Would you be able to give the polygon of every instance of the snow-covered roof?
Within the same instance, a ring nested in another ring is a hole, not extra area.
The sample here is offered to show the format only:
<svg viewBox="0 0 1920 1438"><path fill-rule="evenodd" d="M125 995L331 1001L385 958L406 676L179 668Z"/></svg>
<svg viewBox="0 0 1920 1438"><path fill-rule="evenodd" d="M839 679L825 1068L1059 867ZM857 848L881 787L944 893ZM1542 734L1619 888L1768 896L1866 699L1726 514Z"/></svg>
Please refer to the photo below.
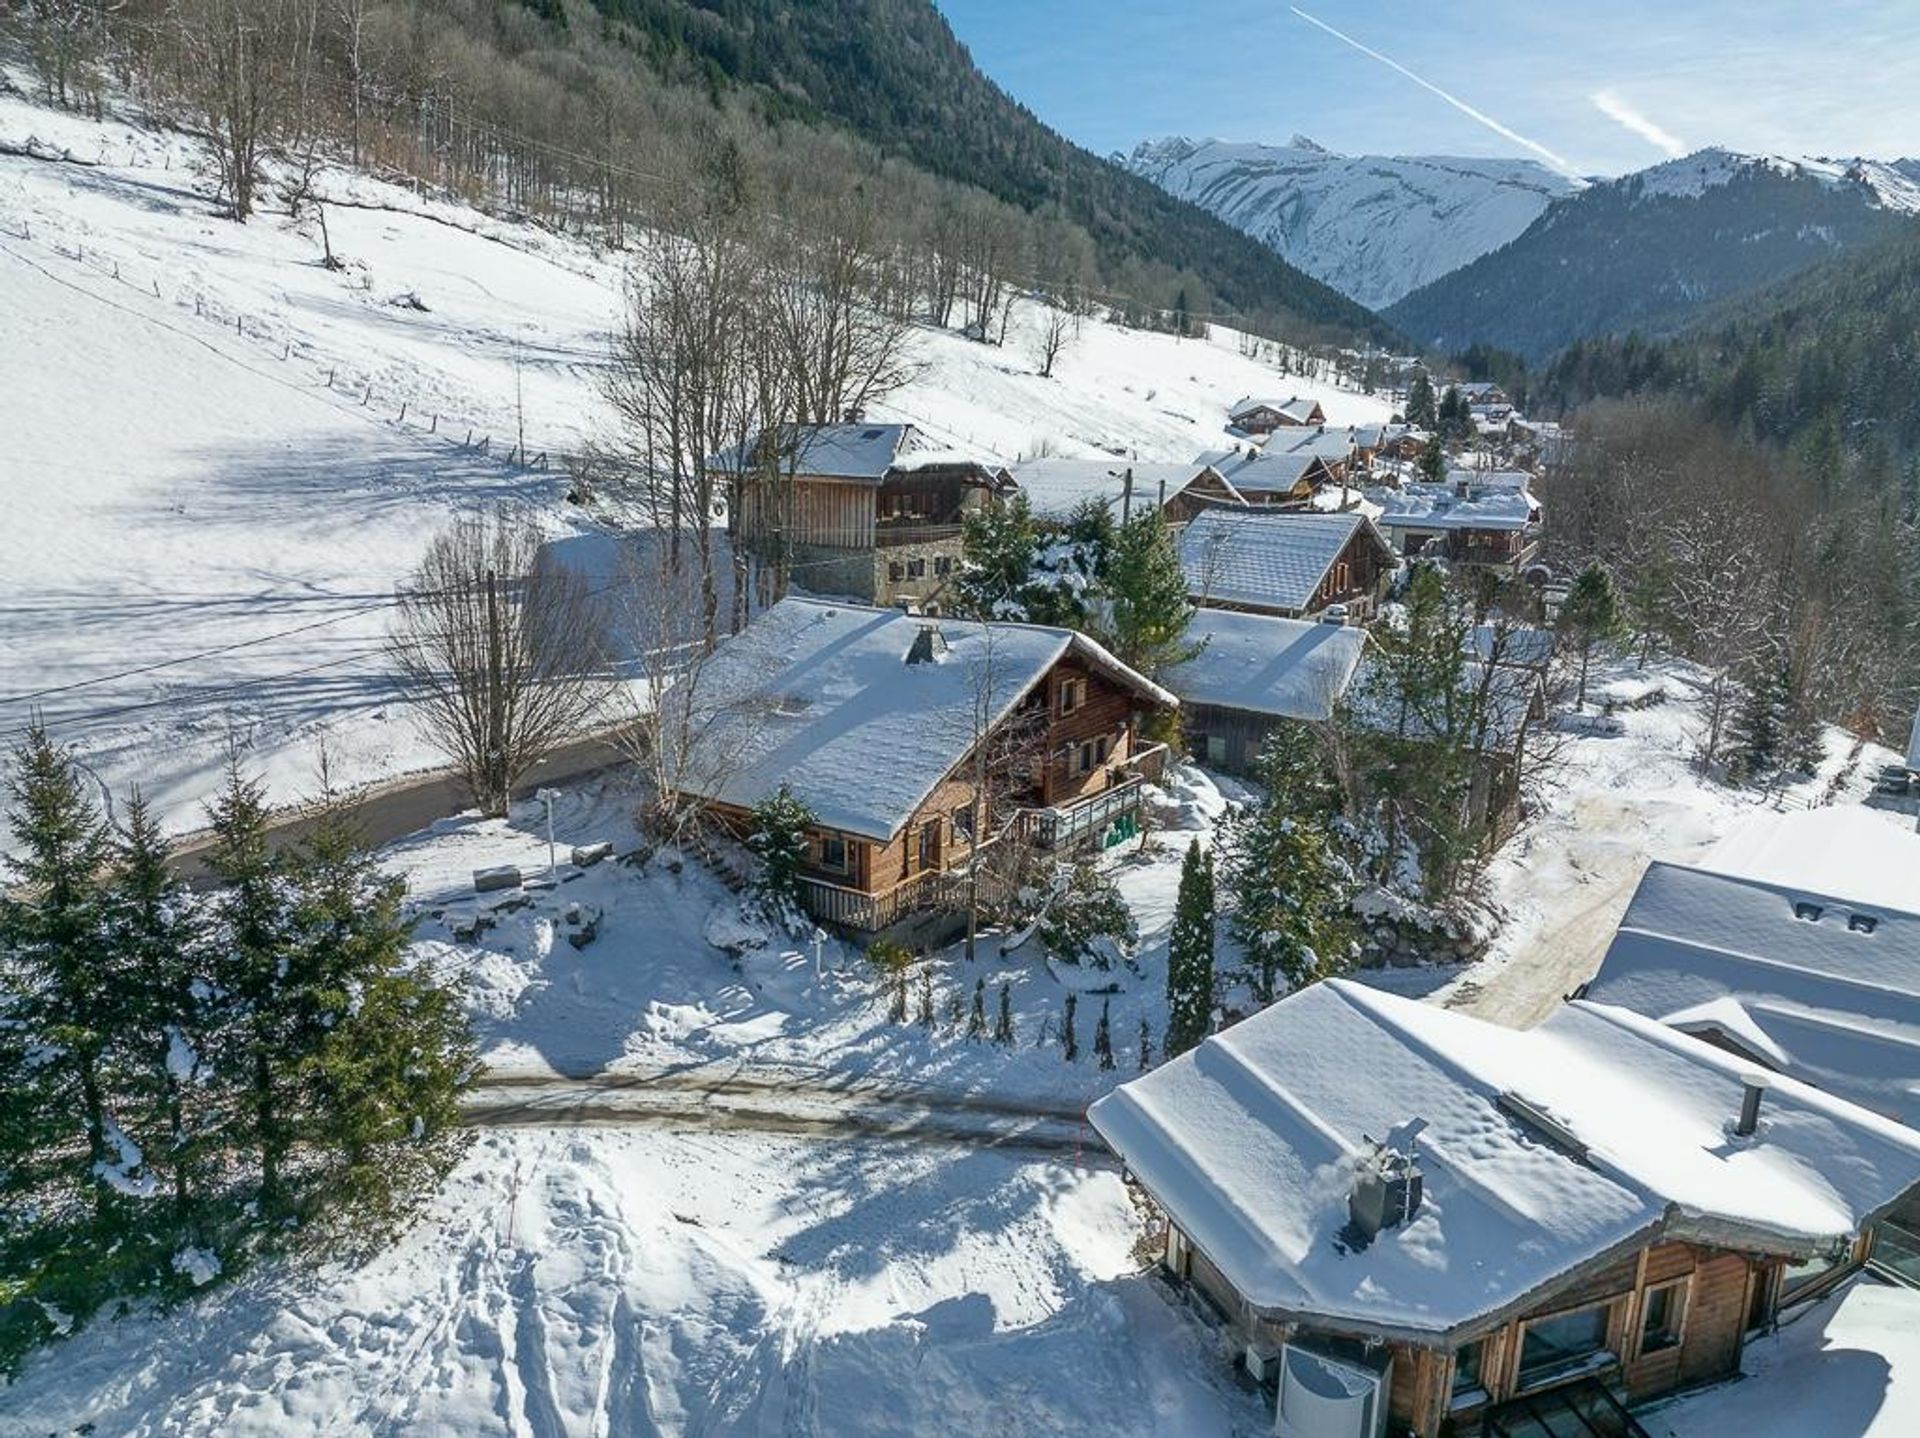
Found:
<svg viewBox="0 0 1920 1438"><path fill-rule="evenodd" d="M1348 431L1355 448L1366 449L1377 449L1394 436L1389 426L1383 424L1356 425Z"/></svg>
<svg viewBox="0 0 1920 1438"><path fill-rule="evenodd" d="M1255 509L1207 509L1196 516L1179 535L1178 552L1190 595L1204 601L1303 611L1309 606L1330 568L1359 528L1370 523L1359 513L1327 514Z"/></svg>
<svg viewBox="0 0 1920 1438"><path fill-rule="evenodd" d="M1063 520L1071 516L1076 507L1090 499L1109 500L1116 518L1120 510L1129 470L1132 474L1134 503L1137 512L1158 503L1162 485L1169 500L1207 469L1204 463L1165 463L1102 459L1092 460L1048 458L1020 463L1007 467L1014 481L1028 497L1033 513L1044 518Z"/></svg>
<svg viewBox="0 0 1920 1438"><path fill-rule="evenodd" d="M1258 1310L1354 1330L1445 1343L1492 1325L1581 1271L1661 1238L1808 1254L1857 1234L1866 1222L1920 1180L1920 1135L1792 1080L1775 1080L1752 1138L1733 1136L1748 1063L1627 1010L1576 1001L1530 1032L1512 1030L1432 1005L1336 979L1307 987L1100 1100L1089 1111L1094 1126L1197 1247ZM1349 1191L1369 1140L1387 1140L1417 1119L1426 1125L1412 1142L1425 1180L1418 1214L1359 1248L1342 1242Z"/></svg>
<svg viewBox="0 0 1920 1438"><path fill-rule="evenodd" d="M1527 491L1480 487L1477 480L1472 498L1462 498L1451 484L1410 484L1401 489L1383 488L1368 490L1368 498L1382 506L1382 527L1443 530L1466 529L1517 532L1540 519L1540 503Z"/></svg>
<svg viewBox="0 0 1920 1438"><path fill-rule="evenodd" d="M1535 477L1528 471L1477 467L1455 463L1448 466L1447 483L1469 482L1475 490L1500 490L1516 492L1529 491Z"/></svg>
<svg viewBox="0 0 1920 1438"><path fill-rule="evenodd" d="M1318 465L1324 465L1324 457L1312 452L1302 452L1224 449L1202 453L1195 465L1213 468L1239 495L1266 494L1289 494Z"/></svg>
<svg viewBox="0 0 1920 1438"><path fill-rule="evenodd" d="M1230 419L1238 419L1256 410L1263 409L1271 410L1298 424L1310 423L1318 402L1312 399L1293 396L1284 400L1270 397L1246 396L1235 402L1229 411Z"/></svg>
<svg viewBox="0 0 1920 1438"><path fill-rule="evenodd" d="M922 619L902 611L788 597L724 643L690 681L669 692L665 742L679 743L678 782L686 794L748 808L787 785L825 827L888 841L973 747L977 706L997 724L1059 660L1069 655L1137 691L1146 702L1175 707L1175 696L1129 669L1096 643L1070 630L1030 625ZM946 648L927 661L909 664L906 658L924 627L936 624Z"/></svg>
<svg viewBox="0 0 1920 1438"><path fill-rule="evenodd" d="M1920 1128L1920 912L1920 841L1867 814L1861 837L1882 847L1877 859L1861 858L1862 880L1852 892L1879 890L1872 899L1836 897L1850 886L1835 870L1850 847L1828 826L1801 832L1803 867L1828 869L1819 887L1664 863L1650 865L1586 994L1693 1032L1715 1034L1759 1062ZM1905 877L1891 893L1871 877L1874 864L1890 868L1904 862ZM1907 896L1904 907L1882 902Z"/></svg>
<svg viewBox="0 0 1920 1438"><path fill-rule="evenodd" d="M1277 431L1268 441L1264 451L1269 455L1292 454L1317 456L1330 462L1343 462L1350 458L1354 445L1350 431L1322 428L1296 434L1286 431Z"/></svg>
<svg viewBox="0 0 1920 1438"><path fill-rule="evenodd" d="M1196 611L1185 638L1205 645L1195 657L1165 672L1163 681L1183 702L1217 706L1283 718L1313 721L1325 720L1351 680L1366 643L1364 630L1337 624L1203 608Z"/></svg>
<svg viewBox="0 0 1920 1438"><path fill-rule="evenodd" d="M785 426L781 432L782 465L797 474L878 481L904 460L922 449L933 449L913 424L846 423L815 426ZM730 448L709 458L708 467L729 472L750 464L760 448L759 440Z"/></svg>

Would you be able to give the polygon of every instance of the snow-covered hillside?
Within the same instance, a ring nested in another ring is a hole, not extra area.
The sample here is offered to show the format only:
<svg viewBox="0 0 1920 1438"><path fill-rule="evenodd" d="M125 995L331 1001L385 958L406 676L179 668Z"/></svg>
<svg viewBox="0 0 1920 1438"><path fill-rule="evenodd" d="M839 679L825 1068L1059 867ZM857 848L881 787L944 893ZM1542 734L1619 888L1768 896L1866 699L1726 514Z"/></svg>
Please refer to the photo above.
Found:
<svg viewBox="0 0 1920 1438"><path fill-rule="evenodd" d="M1296 266L1372 308L1380 308L1517 237L1558 197L1575 191L1579 184L1531 160L1440 157L1342 156L1297 136L1286 146L1174 137L1141 143L1128 159L1128 166L1179 197L1193 201L1267 244Z"/></svg>
<svg viewBox="0 0 1920 1438"><path fill-rule="evenodd" d="M8 511L0 579L0 735L15 735L36 708L113 789L138 780L176 828L193 827L231 738L282 803L311 793L323 744L335 779L351 786L434 765L394 692L381 648L388 599L434 532L458 510L506 501L534 507L557 536L592 527L571 505L555 456L606 430L595 380L620 310L625 256L340 169L321 173L326 233L310 208L297 224L270 207L243 227L216 216L198 143L118 118L95 123L0 92L0 140L19 153L0 154L0 394L7 396L0 476ZM1385 403L1289 375L1241 356L1231 334L1200 341L1126 331L1089 320L1046 380L1023 343L1040 316L1019 309L1005 349L930 330L913 337L917 376L884 408L945 440L1002 460L1037 451L1184 460L1220 441L1225 407L1242 394L1280 387L1321 399L1333 424L1384 419ZM512 462L523 432L526 458L550 457L546 468ZM343 267L322 264L327 242Z"/></svg>

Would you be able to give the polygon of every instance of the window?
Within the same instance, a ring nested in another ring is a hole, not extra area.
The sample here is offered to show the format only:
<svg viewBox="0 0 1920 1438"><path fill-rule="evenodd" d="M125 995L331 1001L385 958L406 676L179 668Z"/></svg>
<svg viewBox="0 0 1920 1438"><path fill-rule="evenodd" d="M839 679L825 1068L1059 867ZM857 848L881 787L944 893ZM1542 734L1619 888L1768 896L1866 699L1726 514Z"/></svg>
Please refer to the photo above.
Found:
<svg viewBox="0 0 1920 1438"><path fill-rule="evenodd" d="M1458 1408L1482 1401L1487 1397L1481 1378L1485 1349L1485 1341L1477 1341L1457 1349L1455 1353L1450 1406Z"/></svg>
<svg viewBox="0 0 1920 1438"><path fill-rule="evenodd" d="M917 580L925 577L925 559L910 559L907 563L907 578Z"/></svg>
<svg viewBox="0 0 1920 1438"><path fill-rule="evenodd" d="M1223 735L1206 735L1204 741L1204 752L1208 763L1219 765L1228 761L1228 741Z"/></svg>
<svg viewBox="0 0 1920 1438"><path fill-rule="evenodd" d="M1818 922L1822 914L1822 906L1808 901L1796 901L1793 906L1795 918L1809 922Z"/></svg>
<svg viewBox="0 0 1920 1438"><path fill-rule="evenodd" d="M1854 913L1849 916L1848 927L1850 931L1865 934L1872 934L1877 926L1877 920L1876 916L1860 913Z"/></svg>
<svg viewBox="0 0 1920 1438"><path fill-rule="evenodd" d="M937 869L940 864L940 845L941 825L939 820L935 819L922 826L919 835L919 864L922 869L928 870Z"/></svg>
<svg viewBox="0 0 1920 1438"><path fill-rule="evenodd" d="M848 853L845 839L838 835L827 835L821 837L818 842L819 853L818 866L823 869L841 873L848 872Z"/></svg>
<svg viewBox="0 0 1920 1438"><path fill-rule="evenodd" d="M954 809L951 818L952 825L956 840L970 845L973 837L973 809L971 804L965 804Z"/></svg>
<svg viewBox="0 0 1920 1438"><path fill-rule="evenodd" d="M1095 761L1099 764L1105 763L1111 751L1111 739L1106 736L1102 736L1095 741Z"/></svg>
<svg viewBox="0 0 1920 1438"><path fill-rule="evenodd" d="M1061 716L1071 714L1083 704L1085 699L1085 679L1078 677L1070 677L1061 680L1058 691L1058 709Z"/></svg>
<svg viewBox="0 0 1920 1438"><path fill-rule="evenodd" d="M1540 1385L1582 1370L1598 1355L1606 1352L1609 1306L1601 1305L1526 1323L1519 1369L1519 1387L1523 1389Z"/></svg>
<svg viewBox="0 0 1920 1438"><path fill-rule="evenodd" d="M1781 1307L1797 1300L1803 1293L1822 1284L1823 1280L1850 1264L1852 1255L1850 1247L1843 1244L1836 1251L1817 1255L1805 1261L1786 1265L1781 1272L1779 1303Z"/></svg>
<svg viewBox="0 0 1920 1438"><path fill-rule="evenodd" d="M935 558L934 569L936 576L944 577L952 574L953 560L948 556L940 556Z"/></svg>
<svg viewBox="0 0 1920 1438"><path fill-rule="evenodd" d="M1651 1289L1645 1294L1641 1325L1640 1352L1645 1355L1677 1347L1681 1340L1686 1304L1687 1283L1683 1280Z"/></svg>
<svg viewBox="0 0 1920 1438"><path fill-rule="evenodd" d="M904 566L898 561L890 561L888 565L888 577L890 582L900 582L904 577Z"/></svg>
<svg viewBox="0 0 1920 1438"><path fill-rule="evenodd" d="M1332 593L1343 593L1351 588L1351 577L1350 564L1346 561L1339 561L1334 565Z"/></svg>

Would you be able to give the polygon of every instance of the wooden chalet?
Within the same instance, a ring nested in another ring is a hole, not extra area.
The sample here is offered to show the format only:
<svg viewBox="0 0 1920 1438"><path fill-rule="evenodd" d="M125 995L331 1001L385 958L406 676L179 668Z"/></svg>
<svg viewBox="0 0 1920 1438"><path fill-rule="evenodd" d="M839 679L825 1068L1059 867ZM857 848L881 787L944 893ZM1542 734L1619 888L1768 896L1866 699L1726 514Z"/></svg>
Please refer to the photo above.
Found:
<svg viewBox="0 0 1920 1438"><path fill-rule="evenodd" d="M1624 1009L1574 1001L1533 1031L1517 1031L1343 980L1302 989L1095 1103L1089 1119L1165 1217L1161 1261L1270 1397L1279 1432L1321 1435L1640 1435L1634 1405L1737 1373L1747 1336L1770 1325L1802 1273L1853 1250L1875 1219L1920 1182L1920 1134L1787 1078L1760 1087L1749 1063Z"/></svg>
<svg viewBox="0 0 1920 1438"><path fill-rule="evenodd" d="M1182 730L1188 752L1212 768L1242 774L1253 773L1264 743L1282 721L1324 722L1347 691L1367 645L1366 630L1344 624L1202 608L1195 611L1186 638L1200 647L1197 653L1167 671L1162 681L1180 699Z"/></svg>
<svg viewBox="0 0 1920 1438"><path fill-rule="evenodd" d="M1237 401L1230 409L1228 417L1231 427L1247 434L1266 435L1283 428L1324 426L1326 422L1324 410L1317 400L1295 396L1284 400L1252 396Z"/></svg>
<svg viewBox="0 0 1920 1438"><path fill-rule="evenodd" d="M1185 498L1198 504L1235 505L1246 507L1304 507L1312 503L1318 493L1341 486L1344 463L1338 471L1325 455L1311 451L1247 448L1209 452L1199 457L1204 468L1185 491Z"/></svg>
<svg viewBox="0 0 1920 1438"><path fill-rule="evenodd" d="M1117 521L1157 507L1170 523L1184 523L1210 500L1223 498L1231 492L1203 459L1181 464L1115 459L1076 459L1044 458L1009 465L1006 472L1019 493L1025 495L1036 518L1047 524L1063 524L1072 519L1077 509L1090 501L1103 502Z"/></svg>
<svg viewBox="0 0 1920 1438"><path fill-rule="evenodd" d="M1359 621L1371 616L1398 562L1391 547L1369 519L1355 511L1328 513L1272 508L1209 508L1197 515L1182 532L1176 544L1190 595L1195 605L1291 618L1310 616L1340 605L1344 617Z"/></svg>
<svg viewBox="0 0 1920 1438"><path fill-rule="evenodd" d="M802 902L821 922L858 935L892 933L929 943L955 913L957 874L973 859L976 834L993 844L1012 835L1045 849L1101 846L1136 831L1145 780L1158 775L1166 747L1142 737L1149 718L1176 710L1178 700L1079 634L1051 627L929 619L890 610L789 597L719 647L689 688L695 692L663 727L675 748L674 785L737 833L747 832L753 807L784 787L814 816L802 884Z"/></svg>
<svg viewBox="0 0 1920 1438"><path fill-rule="evenodd" d="M1413 483L1396 490L1369 491L1368 499L1381 507L1379 526L1403 557L1437 559L1453 564L1495 569L1516 575L1539 556L1543 508L1525 484L1490 484L1460 471L1445 484Z"/></svg>
<svg viewBox="0 0 1920 1438"><path fill-rule="evenodd" d="M767 553L783 551L812 591L844 594L881 605L910 600L935 611L960 562L966 513L992 503L1011 484L1003 470L928 444L913 425L850 423L790 428L709 458L708 467L731 494L738 478L739 503L729 512L729 532L735 541Z"/></svg>

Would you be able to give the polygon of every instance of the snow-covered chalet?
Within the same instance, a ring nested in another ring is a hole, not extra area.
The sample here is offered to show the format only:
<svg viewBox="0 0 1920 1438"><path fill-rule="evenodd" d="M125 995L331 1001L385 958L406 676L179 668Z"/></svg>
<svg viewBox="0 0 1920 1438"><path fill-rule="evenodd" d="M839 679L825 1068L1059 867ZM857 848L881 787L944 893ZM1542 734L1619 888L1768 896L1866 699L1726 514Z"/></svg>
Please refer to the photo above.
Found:
<svg viewBox="0 0 1920 1438"><path fill-rule="evenodd" d="M1165 1216L1163 1262L1272 1395L1280 1434L1367 1438L1380 1434L1637 1434L1634 1404L1738 1372L1746 1336L1770 1324L1796 1270L1849 1249L1876 1218L1920 1182L1920 1133L1789 1077L1758 1078L1752 1063L1627 1009L1576 1000L1533 1031L1517 1031L1344 980L1303 989L1094 1103L1089 1118Z"/></svg>
<svg viewBox="0 0 1920 1438"><path fill-rule="evenodd" d="M737 833L747 831L754 807L785 787L812 815L801 879L801 900L817 919L846 931L930 943L957 910L960 873L1009 835L1050 850L1104 845L1136 832L1144 783L1158 775L1168 750L1145 732L1178 710L1176 698L1073 630L1011 623L985 624L819 600L787 598L758 616L671 693L661 727L672 786Z"/></svg>

